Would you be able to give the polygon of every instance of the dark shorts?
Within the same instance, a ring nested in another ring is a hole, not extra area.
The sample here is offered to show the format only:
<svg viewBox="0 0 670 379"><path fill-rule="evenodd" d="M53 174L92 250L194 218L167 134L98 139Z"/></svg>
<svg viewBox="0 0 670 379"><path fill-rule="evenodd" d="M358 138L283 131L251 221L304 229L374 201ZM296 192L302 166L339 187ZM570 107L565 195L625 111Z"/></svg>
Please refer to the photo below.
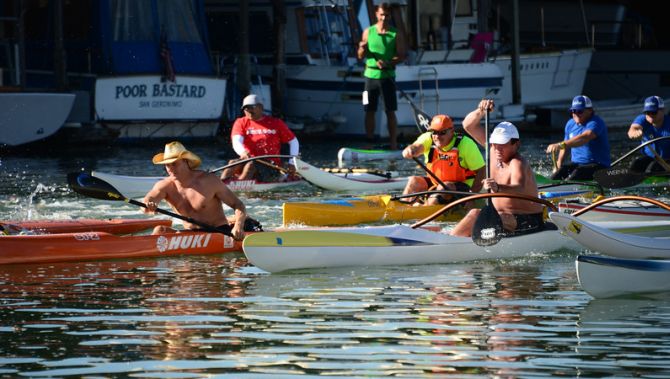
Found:
<svg viewBox="0 0 670 379"><path fill-rule="evenodd" d="M254 162L255 173L254 176L257 181L267 183L271 183L279 181L282 175L280 171L276 169L263 164L262 163Z"/></svg>
<svg viewBox="0 0 670 379"><path fill-rule="evenodd" d="M383 96L385 109L386 112L397 110L397 102L396 89L394 79L390 78L380 79L374 79L366 78L365 83L365 90L368 94L368 104L364 104L364 110L367 112L373 112L377 111L380 96Z"/></svg>
<svg viewBox="0 0 670 379"><path fill-rule="evenodd" d="M514 214L517 224L517 226L515 230L511 232L507 231L504 231L504 236L508 237L529 234L541 231L545 229L545 224L543 216L543 213L539 213L531 214Z"/></svg>
<svg viewBox="0 0 670 379"><path fill-rule="evenodd" d="M593 180L593 176L596 171L607 168L607 167L596 163L582 164L577 164L571 163L562 165L560 169L551 176L551 179L556 180L572 180L576 181L583 180Z"/></svg>
<svg viewBox="0 0 670 379"><path fill-rule="evenodd" d="M245 221L244 228L243 228L245 232L258 232L263 230L261 223L254 219L248 217ZM231 233L233 225L229 224L225 224L217 227L220 231ZM188 231L205 231L208 229L198 227L198 228L189 229Z"/></svg>
<svg viewBox="0 0 670 379"><path fill-rule="evenodd" d="M665 172L665 170L654 158L647 156L642 156L635 159L630 165L629 169L634 172L642 173Z"/></svg>
<svg viewBox="0 0 670 379"><path fill-rule="evenodd" d="M430 196L436 198L439 204L448 204L453 200L449 194L442 195L438 194L430 195ZM468 192L472 189L468 185L462 182L450 182L455 185L457 191ZM426 183L429 189L435 185L429 177L423 177Z"/></svg>

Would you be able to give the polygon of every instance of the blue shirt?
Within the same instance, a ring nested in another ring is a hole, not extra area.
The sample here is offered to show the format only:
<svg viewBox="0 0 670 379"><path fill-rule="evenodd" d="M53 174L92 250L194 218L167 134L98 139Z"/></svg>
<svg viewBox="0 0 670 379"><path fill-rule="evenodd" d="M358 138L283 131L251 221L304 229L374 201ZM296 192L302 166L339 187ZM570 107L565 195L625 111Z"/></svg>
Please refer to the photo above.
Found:
<svg viewBox="0 0 670 379"><path fill-rule="evenodd" d="M645 115L641 114L634 119L633 124L637 124L641 125L643 130L642 143L661 137L670 136L670 117L666 115L664 117L663 123L660 128L654 127L651 123L647 122ZM670 159L670 139L667 139L655 142L647 146L652 146L655 151L664 159ZM643 150L643 154L648 156L654 158L653 152L646 146Z"/></svg>
<svg viewBox="0 0 670 379"><path fill-rule="evenodd" d="M578 124L572 118L566 123L565 130L564 140L570 139L583 133L590 129L597 137L591 140L587 144L577 147L571 147L571 162L577 164L582 164L597 163L608 168L611 163L609 142L608 140L607 127L604 121L598 116L594 114L584 125Z"/></svg>

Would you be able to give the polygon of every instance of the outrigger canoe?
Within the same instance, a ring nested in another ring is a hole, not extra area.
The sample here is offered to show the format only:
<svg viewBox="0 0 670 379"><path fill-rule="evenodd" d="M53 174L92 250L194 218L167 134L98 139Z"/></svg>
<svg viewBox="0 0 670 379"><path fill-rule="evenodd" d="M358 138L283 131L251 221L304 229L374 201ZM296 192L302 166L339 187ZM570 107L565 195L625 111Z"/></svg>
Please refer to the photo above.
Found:
<svg viewBox="0 0 670 379"><path fill-rule="evenodd" d="M395 200L389 195L371 195L354 198L326 200L318 202L287 202L282 204L283 214L283 225L332 226L354 225L368 223L401 222L425 218L442 208L445 205L436 205L414 206ZM463 208L455 208L436 219L440 221L457 221L465 215Z"/></svg>
<svg viewBox="0 0 670 379"><path fill-rule="evenodd" d="M638 221L661 220L670 220L670 211L647 202L636 200L628 200L626 201L620 201L610 204L604 204L592 209L579 218L580 220L595 221ZM577 199L561 202L558 205L559 211L565 213L572 214L585 208L591 204L589 203Z"/></svg>
<svg viewBox="0 0 670 379"><path fill-rule="evenodd" d="M134 176L120 175L96 171L92 171L91 176L99 178L110 184L126 197L131 198L139 198L144 197L149 190L151 190L154 184L163 178L158 176ZM235 192L261 192L283 190L295 187L305 183L300 179L295 179L282 182L262 182L255 180L233 180L225 182L231 190Z"/></svg>
<svg viewBox="0 0 670 379"><path fill-rule="evenodd" d="M578 244L557 232L556 228L549 224L548 229L540 232L503 239L496 245L485 247L475 245L470 237L457 237L444 233L401 225L308 230L291 230L259 233L247 236L243 242L244 253L250 263L264 270L272 273L298 269L344 267L355 266L410 265L449 263L478 260L501 259L526 256L532 253L546 253L565 248L574 248Z"/></svg>
<svg viewBox="0 0 670 379"><path fill-rule="evenodd" d="M574 216L558 212L550 212L549 217L560 229L563 233L573 239L586 248L595 251L614 257L638 259L670 259L670 219L663 221L645 221L630 222L630 228L634 229L636 235L626 234L629 230L625 229L623 223L617 231L602 226L593 222L586 221Z"/></svg>
<svg viewBox="0 0 670 379"><path fill-rule="evenodd" d="M171 227L172 221L167 219L74 219L70 220L52 220L0 221L0 234L17 234L21 233L40 234L69 233L74 233L94 231L110 233L111 234L127 234L136 233L159 226Z"/></svg>
<svg viewBox="0 0 670 379"><path fill-rule="evenodd" d="M425 218L442 208L445 205L428 205L416 206L402 202L390 195L369 195L359 197L317 201L294 202L287 202L282 205L283 211L283 225L328 226L335 226L354 225L368 223L397 223ZM556 201L566 197L587 196L592 193L588 190L580 191L558 192L540 192L540 198L552 201ZM467 212L461 207L457 207L439 217L436 221L459 221ZM484 206L482 201L479 206ZM477 203L472 206L477 207Z"/></svg>
<svg viewBox="0 0 670 379"><path fill-rule="evenodd" d="M408 177L387 177L366 173L355 172L350 174L343 175L330 173L317 167L311 165L303 161L296 157L292 158L297 172L303 179L316 186L327 190L338 191L381 191L403 190L408 180Z"/></svg>
<svg viewBox="0 0 670 379"><path fill-rule="evenodd" d="M575 264L579 282L584 291L596 298L603 298L635 294L636 295L670 291L670 260L627 259L597 256L589 256L579 255Z"/></svg>
<svg viewBox="0 0 670 379"><path fill-rule="evenodd" d="M196 232L169 233L161 235L147 235L121 236L99 232L87 232L83 233L70 233L35 235L7 236L0 237L0 264L9 264L42 263L110 259L149 257L160 257L180 255L191 255L216 254L241 251L241 243L228 236L218 233Z"/></svg>

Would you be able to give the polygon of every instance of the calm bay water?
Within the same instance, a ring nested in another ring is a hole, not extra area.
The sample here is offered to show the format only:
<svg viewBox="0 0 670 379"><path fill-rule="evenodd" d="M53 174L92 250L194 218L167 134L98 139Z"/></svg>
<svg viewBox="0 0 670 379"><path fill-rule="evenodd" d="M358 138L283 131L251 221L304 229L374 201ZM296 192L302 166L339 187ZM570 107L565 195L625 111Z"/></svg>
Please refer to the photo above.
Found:
<svg viewBox="0 0 670 379"><path fill-rule="evenodd" d="M128 377L149 378L338 376L343 377L627 377L670 378L670 298L594 300L580 289L574 270L575 251L563 251L516 260L475 262L464 264L394 267L359 267L333 270L319 269L272 276L249 265L241 254L178 258L0 266L0 377ZM0 156L0 219L143 217L137 206L84 198L68 190L64 174L84 168L133 175L162 175L162 168L151 165L150 156L162 150L162 144L150 143L143 147L100 148ZM245 199L251 213L268 228L280 226L282 201L333 196L305 186L301 191ZM524 151L538 171L548 174L551 164L542 149L557 136L524 139ZM303 143L304 159L322 166L334 166L338 144ZM225 164L219 156L225 146L186 145L201 156L207 169ZM618 151L625 152L633 146L612 132ZM406 173L414 169L409 161L394 167Z"/></svg>

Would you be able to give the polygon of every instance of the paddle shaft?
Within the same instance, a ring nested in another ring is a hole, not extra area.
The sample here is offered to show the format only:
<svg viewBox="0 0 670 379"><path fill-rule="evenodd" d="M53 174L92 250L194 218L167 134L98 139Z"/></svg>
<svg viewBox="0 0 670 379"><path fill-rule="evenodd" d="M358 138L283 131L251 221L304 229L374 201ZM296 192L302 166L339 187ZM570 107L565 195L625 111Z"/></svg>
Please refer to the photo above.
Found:
<svg viewBox="0 0 670 379"><path fill-rule="evenodd" d="M670 138L670 136L662 136L664 137L659 137L645 142L639 145L612 163L610 166L611 167L616 165L631 155L650 144L651 144L657 141L668 139Z"/></svg>
<svg viewBox="0 0 670 379"><path fill-rule="evenodd" d="M74 191L85 196L103 200L120 201L146 208L149 208L145 203L123 196L114 186L103 180L85 173L70 173L67 175L68 183ZM155 212L186 221L192 224L197 225L208 231L221 233L233 237L232 233L207 224L188 217L159 208L155 208Z"/></svg>
<svg viewBox="0 0 670 379"><path fill-rule="evenodd" d="M427 174L437 182L442 188L446 190L448 188L446 184L438 177L422 162L418 159L418 158L414 157L412 159L424 170L425 170Z"/></svg>
<svg viewBox="0 0 670 379"><path fill-rule="evenodd" d="M432 118L425 112L417 107L406 93L400 88L398 86L394 78L390 78L396 89L400 94L401 97L404 97L412 108L415 118L415 123L420 133L427 131L430 124Z"/></svg>
<svg viewBox="0 0 670 379"><path fill-rule="evenodd" d="M196 220L190 217L185 216L160 208L156 208L155 212L179 219L201 227L205 230L211 232L216 232L224 234L233 237L232 233L226 230L219 229L219 228ZM133 199L123 198L124 201L130 204L136 205L148 209L148 206L144 203Z"/></svg>
<svg viewBox="0 0 670 379"><path fill-rule="evenodd" d="M210 170L210 172L216 172L242 164L252 161L261 159L272 158L293 158L293 156L289 155L262 155L260 156L252 157L236 161L220 167Z"/></svg>
<svg viewBox="0 0 670 379"><path fill-rule="evenodd" d="M659 165L661 165L666 171L670 172L670 166L656 151L652 146L648 146L648 149L651 151Z"/></svg>

